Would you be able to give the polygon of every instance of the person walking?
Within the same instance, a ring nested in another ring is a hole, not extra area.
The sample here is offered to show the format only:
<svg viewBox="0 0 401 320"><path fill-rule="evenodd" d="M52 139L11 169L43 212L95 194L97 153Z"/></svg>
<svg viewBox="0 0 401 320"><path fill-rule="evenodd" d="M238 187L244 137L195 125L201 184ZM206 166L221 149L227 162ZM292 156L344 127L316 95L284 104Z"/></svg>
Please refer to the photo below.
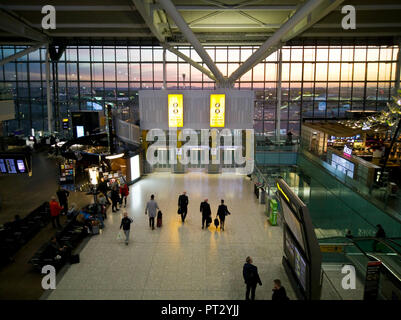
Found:
<svg viewBox="0 0 401 320"><path fill-rule="evenodd" d="M118 204L120 200L119 192L118 188L114 187L111 191L112 209L112 213L113 212L119 211Z"/></svg>
<svg viewBox="0 0 401 320"><path fill-rule="evenodd" d="M246 286L246 300L249 300L249 295L251 292L251 300L255 300L255 293L257 284L262 285L257 269L257 267L252 264L252 258L248 256L246 259L246 262L243 267L243 276Z"/></svg>
<svg viewBox="0 0 401 320"><path fill-rule="evenodd" d="M121 206L124 201L124 208L126 208L127 200L127 198L129 194L129 189L127 183L124 183L124 185L120 186Z"/></svg>
<svg viewBox="0 0 401 320"><path fill-rule="evenodd" d="M156 213L159 208L157 203L154 199L154 195L152 193L150 200L147 202L145 210L145 215L148 214L149 216L149 225L152 229L153 230L155 229L154 224L154 220L156 216Z"/></svg>
<svg viewBox="0 0 401 320"><path fill-rule="evenodd" d="M272 290L273 291L272 298L273 301L288 301L289 299L287 296L285 288L281 285L281 281L278 279L273 280L274 286Z"/></svg>
<svg viewBox="0 0 401 320"><path fill-rule="evenodd" d="M182 222L185 222L185 219L187 214L189 199L188 201L188 196L186 195L186 191L184 191L182 195L179 196L178 201L178 208L181 215Z"/></svg>
<svg viewBox="0 0 401 320"><path fill-rule="evenodd" d="M225 225L225 219L226 215L230 215L231 214L228 210L226 204L225 206L224 201L222 198L221 203L220 205L219 205L216 217L218 216L220 221L220 230L224 231Z"/></svg>
<svg viewBox="0 0 401 320"><path fill-rule="evenodd" d="M51 201L49 202L51 218L53 228L61 228L60 222L59 218L61 210L63 210L63 209L57 201L55 196L54 195L51 199Z"/></svg>
<svg viewBox="0 0 401 320"><path fill-rule="evenodd" d="M60 204L63 208L62 212L65 214L69 213L68 212L68 199L70 192L60 187L59 185L58 189L57 194L56 192Z"/></svg>
<svg viewBox="0 0 401 320"><path fill-rule="evenodd" d="M105 196L108 206L109 205L111 204L108 197L107 192L108 192L108 188L107 183L104 178L101 178L101 181L98 186L98 190Z"/></svg>
<svg viewBox="0 0 401 320"><path fill-rule="evenodd" d="M130 228L131 224L133 221L133 219L129 217L128 218L128 213L125 211L124 211L120 226L120 230L123 229L126 239L125 238L125 243L127 246L129 242Z"/></svg>
<svg viewBox="0 0 401 320"><path fill-rule="evenodd" d="M202 214L202 229L204 229L206 222L206 228L208 228L210 224L211 220L211 210L208 201L207 197L200 205L200 211Z"/></svg>

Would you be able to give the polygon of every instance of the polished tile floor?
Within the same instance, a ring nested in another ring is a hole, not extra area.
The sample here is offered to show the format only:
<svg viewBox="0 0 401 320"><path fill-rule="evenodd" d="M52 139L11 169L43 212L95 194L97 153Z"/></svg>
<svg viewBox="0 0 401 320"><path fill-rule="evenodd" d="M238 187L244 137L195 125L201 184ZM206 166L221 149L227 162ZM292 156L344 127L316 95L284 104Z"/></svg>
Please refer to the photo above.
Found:
<svg viewBox="0 0 401 320"><path fill-rule="evenodd" d="M93 236L80 253L81 262L70 267L57 284L57 289L43 297L51 300L66 299L232 299L244 299L245 289L242 273L242 267L248 255L252 256L259 271L263 286L257 288L256 295L257 300L271 299L272 280L277 278L281 279L291 299L296 299L281 264L282 254L282 232L280 227L273 227L268 224L263 205L259 204L253 193L253 185L249 178L230 174L210 175L202 173L189 173L181 175L166 173L155 173L145 177L131 187L127 211L134 220L131 231L131 240L128 246L116 239L123 210L116 213L109 212L106 227L100 235ZM208 230L201 230L200 202L208 197L214 216L221 198L225 199L231 214L226 220L226 230L222 232L210 226ZM163 227L152 231L149 227L147 217L144 213L145 203L153 193L163 213ZM180 193L185 190L189 197L189 211L185 224L181 222L180 217L177 213L177 200Z"/></svg>

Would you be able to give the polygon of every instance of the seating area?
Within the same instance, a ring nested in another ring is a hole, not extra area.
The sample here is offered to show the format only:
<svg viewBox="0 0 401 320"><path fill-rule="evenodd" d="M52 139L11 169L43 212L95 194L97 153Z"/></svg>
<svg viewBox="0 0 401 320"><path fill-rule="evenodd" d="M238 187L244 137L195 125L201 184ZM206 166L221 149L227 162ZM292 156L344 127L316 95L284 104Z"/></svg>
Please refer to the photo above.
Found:
<svg viewBox="0 0 401 320"><path fill-rule="evenodd" d="M75 211L67 216L67 220L63 228L54 235L57 239L57 241L61 247L66 246L70 253L77 248L81 241L90 234L95 235L99 233L94 231L104 227L102 212L99 207L92 204L86 206L79 211ZM33 266L35 270L41 272L43 265L54 265L57 271L61 269L65 264L66 262L70 262L68 257L63 257L63 259L57 259L50 239L42 245L29 261Z"/></svg>
<svg viewBox="0 0 401 320"><path fill-rule="evenodd" d="M50 222L49 203L47 201L34 210L24 218L20 220L19 216L16 216L15 220L4 224L0 229L0 267L10 263L17 252L23 246L39 232L44 227Z"/></svg>

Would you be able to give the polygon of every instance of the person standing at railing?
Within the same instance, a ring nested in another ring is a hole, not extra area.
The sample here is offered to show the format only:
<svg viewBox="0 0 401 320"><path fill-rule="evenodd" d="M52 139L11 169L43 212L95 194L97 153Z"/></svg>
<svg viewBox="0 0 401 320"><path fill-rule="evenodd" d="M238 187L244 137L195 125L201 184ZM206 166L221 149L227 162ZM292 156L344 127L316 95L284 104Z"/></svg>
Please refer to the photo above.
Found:
<svg viewBox="0 0 401 320"><path fill-rule="evenodd" d="M386 234L385 231L381 225L382 224L377 224L376 226L378 229L375 235L376 238L380 239L384 239L386 238ZM377 248L379 243L379 241L378 240L374 240L373 245L373 250L374 252L378 252L379 249Z"/></svg>

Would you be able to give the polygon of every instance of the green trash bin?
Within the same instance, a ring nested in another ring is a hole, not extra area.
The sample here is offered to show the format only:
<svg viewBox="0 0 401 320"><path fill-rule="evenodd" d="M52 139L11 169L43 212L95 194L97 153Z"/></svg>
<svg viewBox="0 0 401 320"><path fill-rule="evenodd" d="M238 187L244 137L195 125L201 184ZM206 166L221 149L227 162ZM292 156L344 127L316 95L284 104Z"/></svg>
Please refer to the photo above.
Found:
<svg viewBox="0 0 401 320"><path fill-rule="evenodd" d="M272 226L276 226L277 225L277 221L278 205L277 201L274 199L270 199L269 203L270 209L270 214L269 221Z"/></svg>

